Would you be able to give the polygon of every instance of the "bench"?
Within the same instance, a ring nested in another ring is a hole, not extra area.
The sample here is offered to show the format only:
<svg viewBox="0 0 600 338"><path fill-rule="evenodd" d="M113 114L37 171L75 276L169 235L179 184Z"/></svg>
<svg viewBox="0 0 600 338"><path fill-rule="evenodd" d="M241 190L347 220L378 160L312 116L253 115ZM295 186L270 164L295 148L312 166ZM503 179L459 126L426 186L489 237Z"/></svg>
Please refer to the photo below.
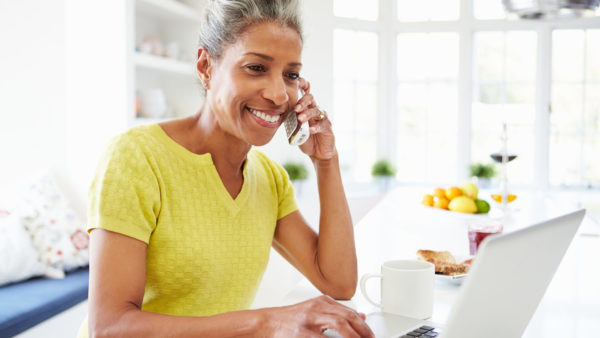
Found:
<svg viewBox="0 0 600 338"><path fill-rule="evenodd" d="M45 320L58 314L87 299L88 295L89 271L86 267L67 273L64 279L34 278L24 281L7 285L0 287L0 338L11 337L20 333L40 323Z"/></svg>

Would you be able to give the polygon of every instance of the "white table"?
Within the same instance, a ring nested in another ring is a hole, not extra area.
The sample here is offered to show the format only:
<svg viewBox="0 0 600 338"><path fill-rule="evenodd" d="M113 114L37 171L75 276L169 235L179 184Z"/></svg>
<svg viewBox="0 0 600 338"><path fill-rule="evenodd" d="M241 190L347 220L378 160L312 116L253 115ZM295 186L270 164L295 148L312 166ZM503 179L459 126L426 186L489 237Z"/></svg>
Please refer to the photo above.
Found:
<svg viewBox="0 0 600 338"><path fill-rule="evenodd" d="M481 217L457 214L420 206L422 195L433 189L415 188L397 188L391 192L366 215L355 227L359 276L369 272L379 272L381 263L391 259L415 259L417 249L447 250L458 256L468 256L467 225L470 219ZM600 226L587 216L523 336L528 338L547 337L579 337L600 336ZM520 194L516 201L511 204L510 216L501 219L507 232L574 210L574 206L554 200L546 195L531 192ZM436 279L434 311L432 321L444 323L461 286ZM281 305L293 304L320 295L319 291L304 278L296 286L282 301ZM358 288L352 300L343 303L365 313L379 310L366 301ZM375 280L367 285L370 294L378 298L379 286ZM479 194L490 202L489 193L483 192ZM492 202L492 209L499 207Z"/></svg>

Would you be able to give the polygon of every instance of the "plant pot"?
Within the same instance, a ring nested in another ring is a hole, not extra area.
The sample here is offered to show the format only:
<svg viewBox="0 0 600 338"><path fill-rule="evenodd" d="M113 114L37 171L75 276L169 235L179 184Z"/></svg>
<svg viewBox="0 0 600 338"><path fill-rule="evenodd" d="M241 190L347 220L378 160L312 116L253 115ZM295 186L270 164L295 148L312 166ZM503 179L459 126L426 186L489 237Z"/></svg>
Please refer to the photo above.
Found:
<svg viewBox="0 0 600 338"><path fill-rule="evenodd" d="M391 176L375 176L375 181L379 191L384 193L389 191L391 188L393 184L393 177Z"/></svg>
<svg viewBox="0 0 600 338"><path fill-rule="evenodd" d="M300 179L298 180L292 180L292 184L294 188L296 196L297 197L301 197L302 195L302 188L306 180L304 179Z"/></svg>
<svg viewBox="0 0 600 338"><path fill-rule="evenodd" d="M473 177L473 182L481 189L489 189L491 186L492 179L491 178Z"/></svg>

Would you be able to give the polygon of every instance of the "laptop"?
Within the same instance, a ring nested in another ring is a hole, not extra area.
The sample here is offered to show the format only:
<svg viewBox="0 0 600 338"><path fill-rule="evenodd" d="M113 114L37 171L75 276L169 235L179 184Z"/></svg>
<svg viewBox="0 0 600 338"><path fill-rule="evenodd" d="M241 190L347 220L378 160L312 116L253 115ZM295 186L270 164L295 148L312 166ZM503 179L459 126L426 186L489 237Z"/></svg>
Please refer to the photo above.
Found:
<svg viewBox="0 0 600 338"><path fill-rule="evenodd" d="M377 337L420 337L466 338L475 337L502 338L521 337L543 296L584 217L585 209L577 211L509 233L489 236L480 245L477 255L461 288L445 325L441 327L435 323L379 312L368 314L366 321Z"/></svg>

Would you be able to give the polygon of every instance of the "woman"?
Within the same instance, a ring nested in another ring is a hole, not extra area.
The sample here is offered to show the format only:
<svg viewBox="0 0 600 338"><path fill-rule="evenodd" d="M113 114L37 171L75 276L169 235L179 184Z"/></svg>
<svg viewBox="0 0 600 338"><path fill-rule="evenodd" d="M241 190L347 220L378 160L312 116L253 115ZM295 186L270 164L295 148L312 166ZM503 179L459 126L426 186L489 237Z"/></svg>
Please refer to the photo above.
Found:
<svg viewBox="0 0 600 338"><path fill-rule="evenodd" d="M296 0L214 0L209 2L204 15L196 69L206 91L206 102L197 114L188 118L133 129L113 140L101 162L90 190L89 222L91 243L89 307L89 332L91 336L255 336L318 336L327 328L336 330L344 336L373 336L361 315L330 298L349 299L355 292L357 273L352 224L340 177L338 158L330 122L318 108L308 83L299 77L302 40ZM320 230L318 235L308 226L297 208L291 183L282 167L251 147L269 143L287 114L298 114L299 121L309 121L311 137L300 149L312 159L317 174L321 204ZM271 245L326 295L293 306L249 310L267 263ZM300 99L297 94L299 87L306 93ZM86 336L83 324L80 335Z"/></svg>

